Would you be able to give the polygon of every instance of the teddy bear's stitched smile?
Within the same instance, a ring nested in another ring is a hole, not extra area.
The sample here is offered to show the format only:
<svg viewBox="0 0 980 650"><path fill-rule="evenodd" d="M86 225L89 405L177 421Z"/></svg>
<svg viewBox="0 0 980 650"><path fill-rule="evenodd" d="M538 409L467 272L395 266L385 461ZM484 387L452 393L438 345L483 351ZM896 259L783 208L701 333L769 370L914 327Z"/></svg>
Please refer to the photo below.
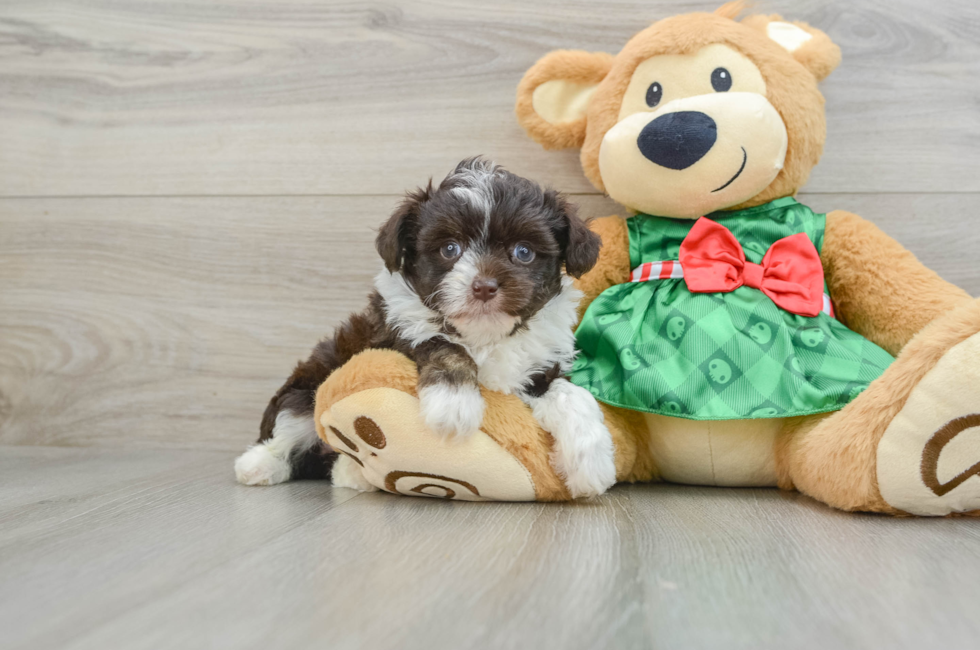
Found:
<svg viewBox="0 0 980 650"><path fill-rule="evenodd" d="M712 193L720 191L724 189L730 185L741 175L744 170L746 166L747 160L747 153L744 147L741 147L743 155L743 160L741 165L739 169L731 179L730 179L724 184L718 188L712 191Z"/></svg>

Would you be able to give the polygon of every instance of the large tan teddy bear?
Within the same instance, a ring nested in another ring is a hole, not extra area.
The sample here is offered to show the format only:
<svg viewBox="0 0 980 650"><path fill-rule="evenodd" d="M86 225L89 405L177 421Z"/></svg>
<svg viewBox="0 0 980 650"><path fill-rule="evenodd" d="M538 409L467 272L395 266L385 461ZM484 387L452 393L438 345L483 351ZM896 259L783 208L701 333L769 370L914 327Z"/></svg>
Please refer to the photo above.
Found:
<svg viewBox="0 0 980 650"><path fill-rule="evenodd" d="M517 117L529 134L546 148L581 148L581 165L592 184L629 209L633 216L597 219L590 225L604 240L600 260L577 284L585 295L576 340L581 351L570 378L600 400L614 441L618 480L737 486L772 486L798 490L839 509L918 515L977 514L980 501L980 302L943 280L872 224L849 212L815 213L792 198L819 159L825 138L824 100L816 85L839 64L840 51L825 34L804 24L756 14L738 22L739 3L729 3L713 14L697 13L662 20L633 37L618 55L556 50L529 69L518 88ZM364 487L404 494L475 500L565 500L570 496L549 463L550 439L517 397L484 391L487 407L481 432L468 439L446 441L425 429L419 414L414 363L392 351L368 351L333 374L318 391L316 421L321 438L346 455L342 469Z"/></svg>

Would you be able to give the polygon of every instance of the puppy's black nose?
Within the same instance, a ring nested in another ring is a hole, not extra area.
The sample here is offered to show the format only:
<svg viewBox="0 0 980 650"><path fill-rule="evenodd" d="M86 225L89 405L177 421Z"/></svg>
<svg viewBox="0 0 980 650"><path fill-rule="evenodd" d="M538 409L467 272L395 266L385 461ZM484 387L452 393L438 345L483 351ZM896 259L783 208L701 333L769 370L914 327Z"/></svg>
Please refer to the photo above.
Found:
<svg viewBox="0 0 980 650"><path fill-rule="evenodd" d="M486 302L494 298L498 289L498 283L496 279L488 278L477 278L472 285L472 289L475 299Z"/></svg>
<svg viewBox="0 0 980 650"><path fill-rule="evenodd" d="M663 115L653 120L642 129L636 142L642 155L655 164L674 170L682 170L691 166L707 154L717 140L717 127L715 121L704 113L692 111L680 111Z"/></svg>

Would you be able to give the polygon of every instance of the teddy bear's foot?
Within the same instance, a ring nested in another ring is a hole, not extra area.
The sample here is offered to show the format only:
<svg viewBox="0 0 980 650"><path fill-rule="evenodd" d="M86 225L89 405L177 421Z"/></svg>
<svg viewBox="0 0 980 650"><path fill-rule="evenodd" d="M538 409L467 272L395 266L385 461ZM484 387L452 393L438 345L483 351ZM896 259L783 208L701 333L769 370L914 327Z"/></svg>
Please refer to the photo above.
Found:
<svg viewBox="0 0 980 650"><path fill-rule="evenodd" d="M910 341L887 370L844 409L828 416L813 416L799 421L777 449L777 470L781 487L793 487L838 509L936 516L980 510L980 300L971 300L947 312L925 327Z"/></svg>
<svg viewBox="0 0 980 650"><path fill-rule="evenodd" d="M359 391L338 401L320 415L320 420L327 443L342 454L334 468L333 484L363 490L372 488L399 494L471 501L497 500L512 501L530 501L536 499L535 486L527 468L480 429L468 436L446 439L425 427L418 398L395 388L378 387Z"/></svg>
<svg viewBox="0 0 980 650"><path fill-rule="evenodd" d="M911 392L904 406L887 427L879 443L877 453L877 479L882 498L895 509L918 515L942 515L980 510L980 333L950 348Z"/></svg>

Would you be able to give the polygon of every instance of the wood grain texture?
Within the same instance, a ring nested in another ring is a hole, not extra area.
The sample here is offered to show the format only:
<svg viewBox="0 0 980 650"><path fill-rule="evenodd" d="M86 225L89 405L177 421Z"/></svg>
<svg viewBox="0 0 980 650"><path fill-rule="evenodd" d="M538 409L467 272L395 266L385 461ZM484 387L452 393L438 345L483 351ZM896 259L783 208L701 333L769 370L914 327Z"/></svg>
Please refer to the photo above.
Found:
<svg viewBox="0 0 980 650"><path fill-rule="evenodd" d="M379 263L371 240L403 191L445 173L463 156L486 153L515 171L574 194L586 217L622 212L587 185L574 152L543 152L522 133L512 114L515 85L535 59L555 48L615 51L648 22L679 12L713 9L721 0L570 1L326 0L187 0L8 0L0 4L0 445L0 481L0 648L438 648L976 648L980 536L975 520L905 520L837 513L795 493L655 485L618 487L596 502L569 504L460 504L336 490L319 481L249 489L233 483L231 459L255 437L260 410L296 360L364 299ZM847 209L873 220L951 282L980 295L980 230L973 216L980 197L980 5L970 0L926 4L913 0L768 0L756 9L809 21L842 45L844 65L825 82L829 133L825 155L801 200L818 210Z"/></svg>
<svg viewBox="0 0 980 650"><path fill-rule="evenodd" d="M319 481L260 488L237 486L230 475L230 455L215 452L34 448L0 448L0 646L11 649L88 648L399 648L698 648L974 648L980 625L975 615L980 531L973 520L913 520L838 513L797 494L764 489L727 489L656 485L620 486L594 502L570 504L469 504L336 490Z"/></svg>
<svg viewBox="0 0 980 650"><path fill-rule="evenodd" d="M0 199L0 416L0 441L8 444L113 445L241 450L256 434L260 413L293 364L350 312L361 308L380 263L372 245L375 230L397 203L396 197L25 199ZM976 295L980 293L980 268L975 262L980 243L980 230L970 226L978 195L816 195L800 197L817 209L846 208L872 219L945 277ZM585 217L619 212L614 203L597 196L576 196Z"/></svg>
<svg viewBox="0 0 980 650"><path fill-rule="evenodd" d="M574 192L591 192L573 152L545 153L524 135L512 114L515 88L524 71L546 52L559 47L617 52L630 36L657 19L681 12L714 9L721 1L647 0L643 2L539 1L352 0L237 0L223 3L95 0L90 2L10 0L0 7L0 196L343 194L394 194L418 183L420 170L437 174L465 156L484 152L519 172ZM844 65L822 85L828 101L829 136L824 160L812 176L808 192L980 192L980 84L980 5L970 0L923 4L916 0L768 0L757 9L805 20L828 32L843 47Z"/></svg>

